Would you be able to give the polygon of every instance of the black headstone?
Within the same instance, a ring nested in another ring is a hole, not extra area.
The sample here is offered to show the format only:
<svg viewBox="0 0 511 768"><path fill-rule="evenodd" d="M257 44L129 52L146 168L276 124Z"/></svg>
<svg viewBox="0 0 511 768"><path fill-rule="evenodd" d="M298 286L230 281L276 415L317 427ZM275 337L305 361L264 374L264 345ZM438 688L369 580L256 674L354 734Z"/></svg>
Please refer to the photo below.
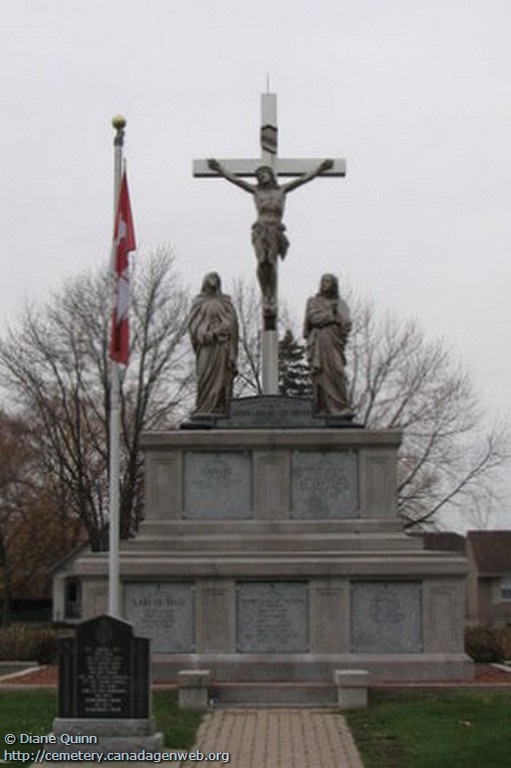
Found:
<svg viewBox="0 0 511 768"><path fill-rule="evenodd" d="M106 615L78 624L75 637L61 640L59 650L59 718L149 718L149 639L134 637L131 624Z"/></svg>

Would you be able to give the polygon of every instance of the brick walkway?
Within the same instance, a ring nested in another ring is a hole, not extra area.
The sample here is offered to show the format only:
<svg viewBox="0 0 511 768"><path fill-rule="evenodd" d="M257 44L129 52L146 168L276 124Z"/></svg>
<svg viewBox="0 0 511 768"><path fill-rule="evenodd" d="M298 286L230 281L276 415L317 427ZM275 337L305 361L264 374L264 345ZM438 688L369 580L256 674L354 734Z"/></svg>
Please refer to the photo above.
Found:
<svg viewBox="0 0 511 768"><path fill-rule="evenodd" d="M218 709L207 714L198 732L197 747L205 754L213 752L230 752L230 768L364 768L344 719L338 712L321 709L259 709ZM181 768L190 768L198 763L185 762ZM206 763L213 766L225 764L221 760Z"/></svg>

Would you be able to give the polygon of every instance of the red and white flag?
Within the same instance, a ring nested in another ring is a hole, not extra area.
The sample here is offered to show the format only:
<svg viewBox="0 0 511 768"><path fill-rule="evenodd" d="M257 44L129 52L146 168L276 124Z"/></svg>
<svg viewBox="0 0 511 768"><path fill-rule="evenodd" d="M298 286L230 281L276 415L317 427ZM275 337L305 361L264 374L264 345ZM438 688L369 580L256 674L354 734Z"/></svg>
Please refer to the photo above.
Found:
<svg viewBox="0 0 511 768"><path fill-rule="evenodd" d="M130 302L129 279L129 253L136 249L136 243L127 182L125 171L122 178L114 230L113 257L114 289L114 295L110 350L110 359L120 364L127 365L129 360L129 308Z"/></svg>

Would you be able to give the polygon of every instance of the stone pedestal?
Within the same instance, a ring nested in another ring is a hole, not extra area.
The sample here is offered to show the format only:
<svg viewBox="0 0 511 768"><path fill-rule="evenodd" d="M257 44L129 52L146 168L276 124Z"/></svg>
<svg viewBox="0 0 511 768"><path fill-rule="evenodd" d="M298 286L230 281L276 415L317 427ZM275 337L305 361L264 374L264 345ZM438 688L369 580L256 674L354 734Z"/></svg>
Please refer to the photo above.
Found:
<svg viewBox="0 0 511 768"><path fill-rule="evenodd" d="M230 418L218 420L212 428L148 434L142 438L146 465L146 517L138 537L121 545L121 572L125 618L133 624L137 634L150 638L155 675L174 678L183 669L209 669L212 682L231 681L333 683L335 670L366 670L373 680L427 680L471 678L474 668L463 650L466 560L458 554L423 550L421 538L404 535L398 518L396 502L396 457L401 435L395 431L369 431L349 424L314 420L310 404L278 398L258 398L258 403L234 403ZM107 564L105 555L83 554L69 569L80 573L84 615L97 613L106 583Z"/></svg>
<svg viewBox="0 0 511 768"><path fill-rule="evenodd" d="M368 703L368 689L370 681L370 676L365 670L353 670L349 671L337 670L334 675L334 679L337 690L337 702L340 710L344 711L347 710L365 708Z"/></svg>
<svg viewBox="0 0 511 768"><path fill-rule="evenodd" d="M209 697L208 687L210 683L210 672L207 670L183 670L178 673L179 697L179 704L180 708L202 711L207 709Z"/></svg>

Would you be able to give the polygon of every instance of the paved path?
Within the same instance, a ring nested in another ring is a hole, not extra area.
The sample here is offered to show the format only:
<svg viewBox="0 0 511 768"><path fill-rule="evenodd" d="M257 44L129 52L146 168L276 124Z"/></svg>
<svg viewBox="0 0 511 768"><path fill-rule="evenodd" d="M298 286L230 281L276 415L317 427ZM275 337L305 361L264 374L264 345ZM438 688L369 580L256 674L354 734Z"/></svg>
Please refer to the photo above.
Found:
<svg viewBox="0 0 511 768"><path fill-rule="evenodd" d="M251 708L227 709L219 708L207 713L198 731L196 744L188 751L194 753L194 759L186 761L162 761L158 768L195 768L199 765L215 767L227 765L231 768L364 768L344 717L334 710L305 708ZM132 768L151 768L155 762L133 762L117 761L114 765ZM58 762L59 768L83 768L84 762ZM57 762L41 762L37 768L56 768ZM163 751L183 752L186 750L165 746ZM212 753L217 753L217 759L212 759ZM197 758L197 750L203 754Z"/></svg>
<svg viewBox="0 0 511 768"><path fill-rule="evenodd" d="M350 732L343 717L337 712L321 709L259 709L220 709L207 714L197 734L197 746L203 753L220 752L229 752L231 768L364 768ZM218 760L203 765L220 766L228 763ZM196 762L182 763L182 768L196 766Z"/></svg>

